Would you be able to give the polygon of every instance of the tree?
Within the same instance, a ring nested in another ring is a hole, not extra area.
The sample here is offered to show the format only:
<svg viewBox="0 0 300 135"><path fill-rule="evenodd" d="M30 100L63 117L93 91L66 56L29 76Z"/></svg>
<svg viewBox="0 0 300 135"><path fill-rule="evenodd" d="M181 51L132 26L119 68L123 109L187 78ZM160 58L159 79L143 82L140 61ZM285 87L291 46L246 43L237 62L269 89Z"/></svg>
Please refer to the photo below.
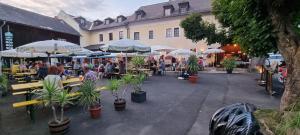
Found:
<svg viewBox="0 0 300 135"><path fill-rule="evenodd" d="M266 53L279 51L283 56L287 64L288 77L285 85L285 89L280 106L281 111L288 109L290 105L294 104L299 100L300 94L300 0L213 0L213 13L222 25L227 28L226 35L230 34L233 38L233 42L238 43L244 51L253 56L264 56L268 54ZM195 15L191 15L183 21L181 26L185 29L185 33L186 37L196 41L206 38L209 40L216 41L216 39L209 37L211 36L215 37L216 34L212 34L207 31L209 25L205 24L202 19Z"/></svg>
<svg viewBox="0 0 300 135"><path fill-rule="evenodd" d="M299 11L300 4L300 0L213 0L213 13L216 17L224 26L229 27L233 34L235 42L239 43L250 55L259 56L265 55L269 52L276 51L278 49L285 59L287 64L288 76L285 86L285 91L281 100L280 110L287 110L289 106L297 101L300 95L300 46L300 9Z"/></svg>
<svg viewBox="0 0 300 135"><path fill-rule="evenodd" d="M209 23L203 20L201 15L197 13L194 13L189 16L179 24L183 29L184 27L185 36L190 39L194 42L197 42L205 39L209 45L217 42L222 44L226 44L231 42L230 34L224 29L222 29L218 31L215 25L216 24Z"/></svg>

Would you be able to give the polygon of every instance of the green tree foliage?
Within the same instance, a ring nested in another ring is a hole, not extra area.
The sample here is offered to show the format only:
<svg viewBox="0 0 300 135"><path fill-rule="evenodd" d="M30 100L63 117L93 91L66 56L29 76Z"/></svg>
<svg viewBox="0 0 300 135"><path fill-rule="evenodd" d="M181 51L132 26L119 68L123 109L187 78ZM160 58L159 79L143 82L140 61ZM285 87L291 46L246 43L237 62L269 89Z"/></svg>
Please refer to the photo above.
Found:
<svg viewBox="0 0 300 135"><path fill-rule="evenodd" d="M213 13L223 26L228 27L232 34L234 38L234 42L240 44L243 51L253 56L263 56L270 52L274 52L277 51L276 42L276 34L274 33L272 23L267 11L266 11L262 1L256 0L213 0Z"/></svg>
<svg viewBox="0 0 300 135"><path fill-rule="evenodd" d="M180 25L183 29L184 27L185 36L190 39L194 42L198 42L198 41L206 39L206 42L207 40L208 44L212 44L218 42L222 44L230 43L231 42L231 38L228 37L230 36L226 30L224 29L218 31L215 25L207 22L203 20L201 15L197 13L194 13L189 16L184 20L183 20Z"/></svg>

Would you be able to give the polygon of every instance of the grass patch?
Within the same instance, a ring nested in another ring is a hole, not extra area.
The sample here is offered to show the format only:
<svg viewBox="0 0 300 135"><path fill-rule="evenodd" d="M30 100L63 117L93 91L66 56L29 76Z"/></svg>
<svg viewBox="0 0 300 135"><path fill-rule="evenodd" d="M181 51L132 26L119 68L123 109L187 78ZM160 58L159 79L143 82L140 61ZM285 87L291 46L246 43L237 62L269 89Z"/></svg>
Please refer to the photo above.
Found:
<svg viewBox="0 0 300 135"><path fill-rule="evenodd" d="M254 113L255 116L258 120L262 129L262 132L266 135L300 135L300 111L290 111L282 113L281 114L278 110L266 109L264 110L258 110L255 112Z"/></svg>

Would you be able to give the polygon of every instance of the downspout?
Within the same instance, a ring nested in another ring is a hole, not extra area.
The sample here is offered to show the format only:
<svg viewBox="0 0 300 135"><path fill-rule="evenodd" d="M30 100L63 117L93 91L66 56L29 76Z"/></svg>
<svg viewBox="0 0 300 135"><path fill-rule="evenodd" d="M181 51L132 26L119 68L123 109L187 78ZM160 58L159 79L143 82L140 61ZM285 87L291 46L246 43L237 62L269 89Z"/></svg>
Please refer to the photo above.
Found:
<svg viewBox="0 0 300 135"><path fill-rule="evenodd" d="M0 51L3 51L3 34L2 29L6 23L6 21L3 21L3 23L0 27L0 44L1 48L0 46ZM2 53L0 53L0 75L2 75Z"/></svg>

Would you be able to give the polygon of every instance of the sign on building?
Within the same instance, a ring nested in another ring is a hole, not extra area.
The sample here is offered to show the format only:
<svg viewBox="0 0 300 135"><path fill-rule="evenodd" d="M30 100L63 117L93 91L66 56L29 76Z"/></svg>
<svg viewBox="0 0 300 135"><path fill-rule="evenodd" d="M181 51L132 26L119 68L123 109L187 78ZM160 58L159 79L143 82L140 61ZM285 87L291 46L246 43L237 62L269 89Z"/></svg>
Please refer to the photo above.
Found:
<svg viewBox="0 0 300 135"><path fill-rule="evenodd" d="M13 33L9 32L5 32L4 35L5 40L5 44L6 50L14 49L13 48Z"/></svg>

